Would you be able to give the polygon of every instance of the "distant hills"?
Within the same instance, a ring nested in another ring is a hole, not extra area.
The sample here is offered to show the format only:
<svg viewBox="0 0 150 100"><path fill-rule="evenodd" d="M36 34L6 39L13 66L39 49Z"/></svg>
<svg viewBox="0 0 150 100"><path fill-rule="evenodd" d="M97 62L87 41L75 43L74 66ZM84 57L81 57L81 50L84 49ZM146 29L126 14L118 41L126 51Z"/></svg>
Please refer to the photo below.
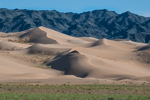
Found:
<svg viewBox="0 0 150 100"><path fill-rule="evenodd" d="M109 11L105 9L103 10L96 10L87 12L79 13L70 13L72 12L64 13L53 10L52 11L44 10L29 10L23 9L25 10L16 9L12 10L3 8L1 9L0 10L0 31L3 32L17 32L41 26L47 27L63 33L69 35L77 37L94 37L100 39L104 38L111 39L126 39L131 40L137 42L150 43L150 17L148 17L140 16L130 12L126 12L121 14L117 14L117 13L113 11Z"/></svg>

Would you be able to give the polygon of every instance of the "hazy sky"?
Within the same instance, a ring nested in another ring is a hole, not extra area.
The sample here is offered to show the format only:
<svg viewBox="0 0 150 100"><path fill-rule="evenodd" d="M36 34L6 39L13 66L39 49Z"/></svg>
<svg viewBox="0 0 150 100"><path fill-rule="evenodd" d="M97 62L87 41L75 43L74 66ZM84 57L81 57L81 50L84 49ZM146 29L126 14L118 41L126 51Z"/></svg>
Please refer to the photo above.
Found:
<svg viewBox="0 0 150 100"><path fill-rule="evenodd" d="M149 16L150 18L150 0L0 0L0 8L6 8L13 9L17 8L22 9L29 9L46 10L57 10L63 12L75 12L80 13L85 11L89 11L97 9L107 9L112 11L116 11L118 13L122 13L126 11L129 11L133 13L145 16Z"/></svg>

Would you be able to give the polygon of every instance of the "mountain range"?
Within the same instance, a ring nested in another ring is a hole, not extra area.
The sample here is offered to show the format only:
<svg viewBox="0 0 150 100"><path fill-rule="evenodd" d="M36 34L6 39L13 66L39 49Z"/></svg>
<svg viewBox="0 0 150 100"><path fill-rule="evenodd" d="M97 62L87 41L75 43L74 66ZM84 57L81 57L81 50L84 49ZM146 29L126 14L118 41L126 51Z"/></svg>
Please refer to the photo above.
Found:
<svg viewBox="0 0 150 100"><path fill-rule="evenodd" d="M105 9L101 10L97 10L80 13L76 13L68 12L67 13L59 12L55 10L50 11L46 10L33 10L21 9L23 10L17 9L11 9L1 8L0 11L0 31L3 32L18 32L26 30L31 28L35 28L41 26L43 26L63 33L69 35L77 37L94 37L100 39L104 38L111 39L125 39L135 41L135 42L150 43L150 17L139 16L139 15L129 12L125 12L121 14L115 13L117 12L107 10Z"/></svg>

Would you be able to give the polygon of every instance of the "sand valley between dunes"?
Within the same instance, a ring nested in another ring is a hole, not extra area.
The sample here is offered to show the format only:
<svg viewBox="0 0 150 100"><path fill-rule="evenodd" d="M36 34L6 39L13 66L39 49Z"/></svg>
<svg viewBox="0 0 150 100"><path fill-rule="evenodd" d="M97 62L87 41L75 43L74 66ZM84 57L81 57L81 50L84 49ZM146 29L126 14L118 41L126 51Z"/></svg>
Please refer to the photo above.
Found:
<svg viewBox="0 0 150 100"><path fill-rule="evenodd" d="M103 39L99 40L95 38L87 37L82 37L78 38L69 36L44 27L38 27L38 28L26 30L26 31L14 33L0 33L0 82L37 82L53 84L62 84L66 83L75 84L89 84L97 83L99 84L112 83L133 82L131 83L142 82L150 82L150 44L138 43L134 42L125 40L113 40Z"/></svg>

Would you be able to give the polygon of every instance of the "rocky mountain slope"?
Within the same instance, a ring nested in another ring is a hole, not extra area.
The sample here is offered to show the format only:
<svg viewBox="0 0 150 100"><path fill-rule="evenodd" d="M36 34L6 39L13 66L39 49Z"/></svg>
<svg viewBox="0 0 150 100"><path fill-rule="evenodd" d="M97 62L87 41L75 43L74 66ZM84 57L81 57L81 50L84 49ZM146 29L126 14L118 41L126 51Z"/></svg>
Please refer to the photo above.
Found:
<svg viewBox="0 0 150 100"><path fill-rule="evenodd" d="M23 9L25 10L16 9L12 10L8 9L1 8L3 9L0 9L0 31L3 32L17 32L36 27L42 26L53 29L60 32L64 33L68 35L79 37L95 37L99 39L105 38L110 39L128 39L133 41L146 43L150 43L150 18L137 15L130 12L126 12L121 14L117 14L117 13L113 11L109 11L105 9L103 10L96 10L87 12L79 13L81 14L75 13L70 13L72 12L64 13L53 10L52 11L44 10L29 10Z"/></svg>

